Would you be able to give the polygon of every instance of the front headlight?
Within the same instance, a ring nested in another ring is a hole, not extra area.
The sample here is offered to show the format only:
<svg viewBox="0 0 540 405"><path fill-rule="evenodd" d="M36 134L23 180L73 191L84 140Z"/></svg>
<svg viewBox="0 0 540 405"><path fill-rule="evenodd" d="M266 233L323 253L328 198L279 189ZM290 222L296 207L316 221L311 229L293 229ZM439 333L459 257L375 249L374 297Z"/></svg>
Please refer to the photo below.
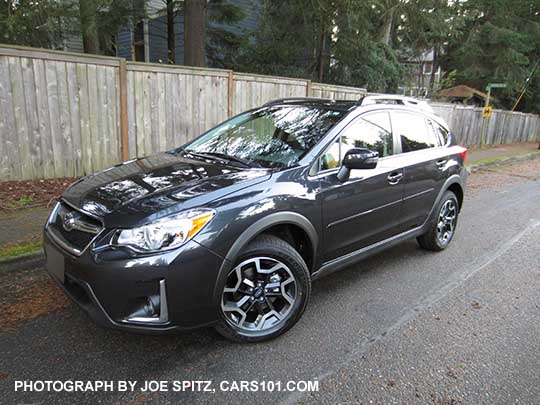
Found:
<svg viewBox="0 0 540 405"><path fill-rule="evenodd" d="M139 251L147 252L160 251L172 249L182 245L190 239L202 229L215 215L215 211L210 209L194 209L170 216L161 219L148 225L137 228L121 230L116 238L115 244L121 246L127 246Z"/></svg>

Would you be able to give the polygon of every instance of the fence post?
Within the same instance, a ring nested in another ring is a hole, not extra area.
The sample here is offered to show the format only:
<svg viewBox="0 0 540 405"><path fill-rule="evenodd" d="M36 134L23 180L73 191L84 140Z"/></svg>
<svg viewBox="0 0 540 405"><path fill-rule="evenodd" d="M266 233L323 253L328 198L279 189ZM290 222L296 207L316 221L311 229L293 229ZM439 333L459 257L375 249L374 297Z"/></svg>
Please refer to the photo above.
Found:
<svg viewBox="0 0 540 405"><path fill-rule="evenodd" d="M228 83L227 104L227 114L229 118L232 117L233 113L233 93L234 89L233 76L233 72L232 70L228 72Z"/></svg>
<svg viewBox="0 0 540 405"><path fill-rule="evenodd" d="M312 84L311 80L307 80L306 85L306 97L310 97L311 89L311 82Z"/></svg>
<svg viewBox="0 0 540 405"><path fill-rule="evenodd" d="M119 76L120 104L119 108L120 118L120 134L121 156L123 162L129 159L129 146L128 119L128 113L127 90L127 76L126 61L123 57L120 61L119 70Z"/></svg>

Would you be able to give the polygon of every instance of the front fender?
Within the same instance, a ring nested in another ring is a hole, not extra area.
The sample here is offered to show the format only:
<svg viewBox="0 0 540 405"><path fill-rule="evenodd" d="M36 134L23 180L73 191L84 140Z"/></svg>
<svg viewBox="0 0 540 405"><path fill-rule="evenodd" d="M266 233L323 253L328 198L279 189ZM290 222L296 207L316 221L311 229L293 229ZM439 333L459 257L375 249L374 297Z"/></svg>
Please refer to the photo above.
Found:
<svg viewBox="0 0 540 405"><path fill-rule="evenodd" d="M276 225L289 224L296 225L305 231L308 236L313 247L313 253L312 262L315 263L316 254L319 242L317 233L315 227L307 218L300 214L293 212L283 211L270 214L256 221L245 230L241 234L232 245L227 253L219 271L214 290L214 299L218 303L221 295L221 286L244 247L248 245L255 237L270 228Z"/></svg>

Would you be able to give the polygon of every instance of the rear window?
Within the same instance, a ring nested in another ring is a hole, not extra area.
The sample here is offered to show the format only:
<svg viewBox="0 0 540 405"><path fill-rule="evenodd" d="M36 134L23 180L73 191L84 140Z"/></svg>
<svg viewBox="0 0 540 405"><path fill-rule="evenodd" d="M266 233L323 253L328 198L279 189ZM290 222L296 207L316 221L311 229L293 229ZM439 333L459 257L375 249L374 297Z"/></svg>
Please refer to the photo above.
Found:
<svg viewBox="0 0 540 405"><path fill-rule="evenodd" d="M443 127L435 122L431 121L431 124L435 135L439 141L441 146L446 146L448 145L450 140L449 137L449 132Z"/></svg>
<svg viewBox="0 0 540 405"><path fill-rule="evenodd" d="M435 147L437 144L432 130L428 126L427 119L418 114L403 112L391 112L392 126L394 132L400 139L403 154L404 153Z"/></svg>

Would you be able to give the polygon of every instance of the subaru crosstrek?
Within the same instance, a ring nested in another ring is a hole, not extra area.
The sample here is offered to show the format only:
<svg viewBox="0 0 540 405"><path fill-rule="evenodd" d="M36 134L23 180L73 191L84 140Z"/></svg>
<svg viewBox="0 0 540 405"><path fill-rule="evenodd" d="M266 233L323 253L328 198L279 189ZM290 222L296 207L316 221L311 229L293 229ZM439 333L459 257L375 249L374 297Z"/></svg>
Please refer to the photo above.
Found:
<svg viewBox="0 0 540 405"><path fill-rule="evenodd" d="M463 202L466 177L465 161L466 149L460 147L442 119L417 106L403 103L371 102L368 97L358 103L315 99L280 99L234 117L181 147L152 156L131 160L82 178L69 187L53 210L44 229L44 244L49 274L100 325L133 331L160 333L212 325L227 338L246 343L272 339L288 330L299 320L309 300L313 280L406 239L417 238L421 247L435 251L446 249L455 234L458 215Z"/></svg>

